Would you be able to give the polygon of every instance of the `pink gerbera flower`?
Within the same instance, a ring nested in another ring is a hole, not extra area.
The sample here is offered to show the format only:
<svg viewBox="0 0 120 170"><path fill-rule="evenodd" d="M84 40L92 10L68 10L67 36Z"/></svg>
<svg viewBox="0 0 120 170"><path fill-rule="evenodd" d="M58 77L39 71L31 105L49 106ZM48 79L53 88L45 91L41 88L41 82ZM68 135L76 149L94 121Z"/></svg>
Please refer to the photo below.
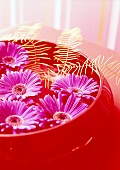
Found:
<svg viewBox="0 0 120 170"><path fill-rule="evenodd" d="M74 118L75 116L80 115L88 108L88 106L87 104L82 102L81 98L77 98L76 95L72 94L68 97L66 101L64 101L61 93L59 93L57 99L54 95L53 97L49 95L49 94L44 97L44 99L40 99L40 110L42 111L41 116L41 117L45 117L50 119L51 121L49 122L52 122L54 120L64 122L68 121ZM44 119L42 122L42 126L43 126ZM41 125L41 124L39 125L40 127ZM46 118L45 121L46 123Z"/></svg>
<svg viewBox="0 0 120 170"><path fill-rule="evenodd" d="M18 101L1 101L0 104L0 133L7 133L5 132L12 133L22 133L26 130L29 131L27 130L35 129L37 124L38 124L39 116L40 116L38 112L36 111L38 110L36 106L32 106L28 107L27 106L24 102Z"/></svg>
<svg viewBox="0 0 120 170"><path fill-rule="evenodd" d="M41 80L37 74L28 69L24 70L26 71L21 70L18 72L7 72L7 74L2 75L1 79L0 80L0 97L3 99L11 99L9 100L16 99L24 99L29 96L34 96L40 93L41 85Z"/></svg>
<svg viewBox="0 0 120 170"><path fill-rule="evenodd" d="M0 42L0 63L7 66L13 67L13 68L17 66L20 66L28 62L27 58L28 58L27 52L28 54L27 50L26 50L21 46L12 42L8 42L8 44L3 43L5 42Z"/></svg>
<svg viewBox="0 0 120 170"><path fill-rule="evenodd" d="M75 94L79 97L91 98L94 99L93 93L98 91L99 87L99 86L96 81L95 82L93 78L89 78L85 75L79 76L74 74L74 73L72 74L68 74L65 76L63 76L58 79L56 79L52 85L51 89L56 92L60 92L61 91L62 93L66 93L70 94L74 93Z"/></svg>

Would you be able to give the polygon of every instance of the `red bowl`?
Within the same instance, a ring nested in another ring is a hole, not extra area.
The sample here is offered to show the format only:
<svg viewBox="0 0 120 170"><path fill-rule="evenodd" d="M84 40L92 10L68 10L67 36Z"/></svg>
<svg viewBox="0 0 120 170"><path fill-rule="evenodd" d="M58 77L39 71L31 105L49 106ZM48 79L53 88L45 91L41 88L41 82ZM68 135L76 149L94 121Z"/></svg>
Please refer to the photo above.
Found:
<svg viewBox="0 0 120 170"><path fill-rule="evenodd" d="M109 85L107 81L100 72L93 69L88 64L87 73L84 67L82 70L82 74L86 73L88 77L93 77L95 81L97 81L99 85L99 90L94 101L91 104L87 110L83 112L83 114L77 116L73 119L62 125L55 126L55 127L43 130L21 134L11 135L13 134L0 134L0 163L3 165L12 165L23 166L28 164L32 166L33 164L39 165L46 162L66 155L80 149L85 146L101 131L105 124L112 109L113 103L113 98L111 90ZM44 60L47 64L52 65L53 70L56 69L55 64L53 57L55 50L56 52L57 45L49 42L38 41L33 41L37 43L36 48L41 47L42 44L45 44L46 47L51 47L47 51L48 55L50 56L51 60L50 62ZM90 64L91 62L86 55L74 51L75 55L79 55L80 59L79 61L82 65L87 59ZM23 46L25 42L18 41L14 43L22 44ZM29 48L29 52L33 48L31 44L31 48ZM41 65L42 69L47 69ZM72 61L75 63L77 60ZM35 55L37 52L35 50ZM28 49L27 47L24 48Z"/></svg>

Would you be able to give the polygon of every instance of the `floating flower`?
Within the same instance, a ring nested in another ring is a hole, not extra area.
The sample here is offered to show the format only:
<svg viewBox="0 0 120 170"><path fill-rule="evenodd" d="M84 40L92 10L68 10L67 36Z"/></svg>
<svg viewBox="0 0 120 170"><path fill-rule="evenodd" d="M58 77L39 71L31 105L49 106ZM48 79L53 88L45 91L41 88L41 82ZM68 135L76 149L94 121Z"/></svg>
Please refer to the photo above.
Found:
<svg viewBox="0 0 120 170"><path fill-rule="evenodd" d="M28 56L27 54L27 50L26 50L21 46L12 42L8 42L7 46L4 42L0 42L0 63L14 68L16 66L21 66L21 65L26 63L28 62L27 60Z"/></svg>
<svg viewBox="0 0 120 170"><path fill-rule="evenodd" d="M64 92L67 93L71 93L69 94L73 93L80 97L93 98L94 98L91 94L91 93L99 91L98 90L99 85L95 82L93 78L89 78L85 75L80 76L73 74L67 74L66 76L60 77L61 78L54 80L56 81L52 84L52 88L51 89L56 92L59 92L60 91L64 93Z"/></svg>
<svg viewBox="0 0 120 170"><path fill-rule="evenodd" d="M35 106L34 106L26 107L28 106L24 103L26 102L16 101L1 101L0 104L0 132L3 133L7 131L9 132L10 131L13 133L20 133L25 131L23 130L28 130L35 129L37 124L38 124L39 115L37 111L37 107Z"/></svg>
<svg viewBox="0 0 120 170"><path fill-rule="evenodd" d="M85 111L88 107L88 105L84 103L82 103L81 98L76 97L76 95L72 94L69 96L66 102L63 101L63 98L61 93L59 93L57 99L54 95L52 98L49 94L44 97L44 99L40 99L40 109L42 109L43 110L41 115L48 118L65 122L70 120L74 117L83 113L83 111Z"/></svg>
<svg viewBox="0 0 120 170"><path fill-rule="evenodd" d="M18 98L24 99L29 96L34 96L40 93L41 84L41 80L37 74L28 69L24 70L26 71L21 70L18 72L7 72L7 74L2 76L0 80L0 97L6 99L16 99L14 98L20 99Z"/></svg>

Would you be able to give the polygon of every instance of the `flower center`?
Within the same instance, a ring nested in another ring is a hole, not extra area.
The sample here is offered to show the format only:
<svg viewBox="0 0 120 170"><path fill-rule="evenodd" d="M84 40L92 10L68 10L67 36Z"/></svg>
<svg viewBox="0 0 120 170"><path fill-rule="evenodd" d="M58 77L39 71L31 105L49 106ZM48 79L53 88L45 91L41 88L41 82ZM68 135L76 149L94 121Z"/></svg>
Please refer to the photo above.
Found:
<svg viewBox="0 0 120 170"><path fill-rule="evenodd" d="M11 64L15 63L15 59L11 56L6 56L2 59L3 63L7 64Z"/></svg>
<svg viewBox="0 0 120 170"><path fill-rule="evenodd" d="M5 120L6 123L12 126L20 126L23 122L23 118L21 116L15 115L12 115L8 116Z"/></svg>
<svg viewBox="0 0 120 170"><path fill-rule="evenodd" d="M53 119L55 120L66 121L64 122L71 120L72 118L70 115L64 112L58 111L60 112L55 112L54 116L53 114Z"/></svg>
<svg viewBox="0 0 120 170"><path fill-rule="evenodd" d="M81 93L82 95L83 91L83 90L77 87L68 87L68 92L72 93L70 92L72 92L76 94L77 93Z"/></svg>
<svg viewBox="0 0 120 170"><path fill-rule="evenodd" d="M26 93L26 88L24 84L15 84L17 85L13 86L12 91L12 93L18 95L22 95Z"/></svg>

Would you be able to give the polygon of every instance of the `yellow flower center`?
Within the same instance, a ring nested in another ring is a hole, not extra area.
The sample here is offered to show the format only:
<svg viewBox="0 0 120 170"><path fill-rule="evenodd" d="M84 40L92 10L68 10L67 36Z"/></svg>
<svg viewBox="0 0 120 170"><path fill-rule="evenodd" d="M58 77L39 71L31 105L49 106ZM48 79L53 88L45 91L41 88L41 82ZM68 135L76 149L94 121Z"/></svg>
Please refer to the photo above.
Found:
<svg viewBox="0 0 120 170"><path fill-rule="evenodd" d="M4 56L6 57L2 58L3 63L6 64L11 64L15 63L15 59L11 56Z"/></svg>
<svg viewBox="0 0 120 170"><path fill-rule="evenodd" d="M59 111L57 112L55 112L54 116L53 114L53 119L55 120L66 121L64 122L71 120L72 118L68 113Z"/></svg>
<svg viewBox="0 0 120 170"><path fill-rule="evenodd" d="M6 123L12 126L20 126L23 122L23 118L21 116L15 115L12 115L8 116L5 120Z"/></svg>
<svg viewBox="0 0 120 170"><path fill-rule="evenodd" d="M72 92L76 94L78 93L82 95L83 91L83 90L77 87L70 87L68 88L68 92L72 93L70 92Z"/></svg>
<svg viewBox="0 0 120 170"><path fill-rule="evenodd" d="M12 93L18 95L22 95L26 93L26 88L24 84L15 84L17 85L13 86L12 91Z"/></svg>

